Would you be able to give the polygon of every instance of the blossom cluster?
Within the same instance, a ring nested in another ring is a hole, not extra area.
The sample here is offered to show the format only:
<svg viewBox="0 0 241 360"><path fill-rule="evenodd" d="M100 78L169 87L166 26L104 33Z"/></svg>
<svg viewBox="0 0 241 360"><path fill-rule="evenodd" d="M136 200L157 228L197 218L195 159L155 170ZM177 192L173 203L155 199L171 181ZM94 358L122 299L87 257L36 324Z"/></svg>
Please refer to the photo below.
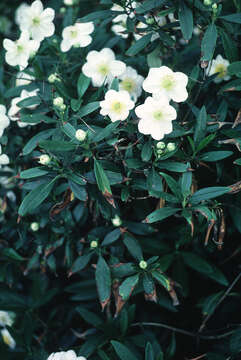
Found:
<svg viewBox="0 0 241 360"><path fill-rule="evenodd" d="M3 342L12 349L14 349L16 345L16 343L15 341L6 327L6 326L10 327L12 326L14 322L15 314L11 312L4 311L0 311L0 327L2 327L1 333Z"/></svg>

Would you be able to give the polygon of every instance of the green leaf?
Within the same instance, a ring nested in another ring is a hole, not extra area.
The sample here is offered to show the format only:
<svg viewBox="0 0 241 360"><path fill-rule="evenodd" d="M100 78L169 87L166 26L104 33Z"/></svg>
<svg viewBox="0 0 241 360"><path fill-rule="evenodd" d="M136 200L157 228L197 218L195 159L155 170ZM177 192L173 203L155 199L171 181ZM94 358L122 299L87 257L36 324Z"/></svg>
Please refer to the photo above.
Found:
<svg viewBox="0 0 241 360"><path fill-rule="evenodd" d="M241 13L235 13L237 14L232 14L219 17L219 19L220 19L230 22L241 24Z"/></svg>
<svg viewBox="0 0 241 360"><path fill-rule="evenodd" d="M187 171L188 165L184 163L172 161L162 161L164 162L160 162L157 166L161 169L165 169L169 171L178 172L185 172Z"/></svg>
<svg viewBox="0 0 241 360"><path fill-rule="evenodd" d="M69 142L53 140L45 140L39 142L39 146L43 148L47 151L54 152L63 152L75 150L78 145Z"/></svg>
<svg viewBox="0 0 241 360"><path fill-rule="evenodd" d="M147 181L147 185L148 191L150 195L155 197L160 198L160 195L163 191L163 187L162 180L158 173L153 168L148 172Z"/></svg>
<svg viewBox="0 0 241 360"><path fill-rule="evenodd" d="M94 161L94 171L98 187L100 191L104 194L108 193L111 194L112 194L109 181L100 163L95 158Z"/></svg>
<svg viewBox="0 0 241 360"><path fill-rule="evenodd" d="M118 240L121 234L121 232L119 228L117 228L106 235L101 245L102 246L106 246L111 244Z"/></svg>
<svg viewBox="0 0 241 360"><path fill-rule="evenodd" d="M87 78L83 73L81 73L78 79L77 85L77 89L79 97L79 98L83 97L83 96L87 90L90 84L91 80L88 76Z"/></svg>
<svg viewBox="0 0 241 360"><path fill-rule="evenodd" d="M81 117L83 117L93 112L99 108L100 106L100 105L98 101L90 103L89 103L81 108L78 112L76 116Z"/></svg>
<svg viewBox="0 0 241 360"><path fill-rule="evenodd" d="M43 184L40 185L29 193L24 199L21 204L17 213L21 216L23 216L30 212L37 207L47 198L53 187L54 183L57 179L59 177L55 177L51 182Z"/></svg>
<svg viewBox="0 0 241 360"><path fill-rule="evenodd" d="M119 120L108 125L103 129L99 131L98 132L94 137L93 140L94 142L98 142L106 138L111 135L113 135L113 131L119 126L120 122Z"/></svg>
<svg viewBox="0 0 241 360"><path fill-rule="evenodd" d="M187 7L184 1L181 1L181 3L179 9L179 18L181 29L184 39L189 40L191 39L193 31L193 14L190 8L188 7Z"/></svg>
<svg viewBox="0 0 241 360"><path fill-rule="evenodd" d="M76 140L75 136L76 130L70 123L66 123L66 125L65 123L61 129L62 129L62 130L70 139L75 140Z"/></svg>
<svg viewBox="0 0 241 360"><path fill-rule="evenodd" d="M179 185L178 184L171 176L165 173L161 172L160 173L160 174L165 180L168 186L176 197L180 199L182 199L182 196Z"/></svg>
<svg viewBox="0 0 241 360"><path fill-rule="evenodd" d="M119 342L112 340L111 343L114 348L115 351L118 356L121 360L138 360L130 350L126 346Z"/></svg>
<svg viewBox="0 0 241 360"><path fill-rule="evenodd" d="M154 353L151 343L148 342L146 345L145 350L145 360L155 360L154 355Z"/></svg>
<svg viewBox="0 0 241 360"><path fill-rule="evenodd" d="M199 112L196 123L194 133L194 141L197 146L203 138L204 138L206 133L206 129L207 115L205 106L203 106Z"/></svg>
<svg viewBox="0 0 241 360"><path fill-rule="evenodd" d="M152 144L151 140L147 142L143 145L142 149L141 154L142 161L147 162L151 159L152 153Z"/></svg>
<svg viewBox="0 0 241 360"><path fill-rule="evenodd" d="M158 270L154 270L152 273L153 277L168 291L170 291L171 290L170 281L167 276L163 274L159 271Z"/></svg>
<svg viewBox="0 0 241 360"><path fill-rule="evenodd" d="M147 55L147 62L149 67L160 67L162 64L161 55L161 51L160 46L157 46L152 52Z"/></svg>
<svg viewBox="0 0 241 360"><path fill-rule="evenodd" d="M68 173L67 176L68 179L71 180L76 183L80 185L85 185L87 181L80 175L70 172L72 173Z"/></svg>
<svg viewBox="0 0 241 360"><path fill-rule="evenodd" d="M237 158L239 159L236 159L233 163L237 165L241 165L241 158Z"/></svg>
<svg viewBox="0 0 241 360"><path fill-rule="evenodd" d="M162 6L166 1L167 0L146 0L140 4L136 9L136 13L139 14L141 14L146 13L146 12L158 7L158 8Z"/></svg>
<svg viewBox="0 0 241 360"><path fill-rule="evenodd" d="M110 270L106 262L102 256L99 256L98 262L97 263L95 275L97 288L100 301L103 310L108 303L110 299L111 291L111 275Z"/></svg>
<svg viewBox="0 0 241 360"><path fill-rule="evenodd" d="M151 33L147 33L149 34L145 35L138 40L127 50L126 55L131 56L133 56L137 54L147 46L150 42L151 38L153 34Z"/></svg>
<svg viewBox="0 0 241 360"><path fill-rule="evenodd" d="M195 270L202 273L207 274L213 272L213 267L205 260L199 256L195 254L190 252L186 252L182 251L181 253L184 261L186 265Z"/></svg>
<svg viewBox="0 0 241 360"><path fill-rule="evenodd" d="M236 354L240 353L241 349L241 345L240 347L241 341L241 327L239 327L232 335L230 339L230 349L232 353Z"/></svg>
<svg viewBox="0 0 241 360"><path fill-rule="evenodd" d="M224 194L230 191L230 189L229 187L225 187L219 186L221 187L208 187L197 191L191 196L190 201L191 204L197 204L202 201L205 200L209 200L215 198Z"/></svg>
<svg viewBox="0 0 241 360"><path fill-rule="evenodd" d="M204 153L200 156L200 160L208 162L218 161L226 158L232 155L234 153L231 151L213 151L205 153Z"/></svg>
<svg viewBox="0 0 241 360"><path fill-rule="evenodd" d="M110 10L100 10L102 11L97 11L91 12L87 15L78 19L78 22L86 22L95 21L97 18L98 20L108 18L115 14L114 13L114 12Z"/></svg>
<svg viewBox="0 0 241 360"><path fill-rule="evenodd" d="M228 73L231 75L238 76L236 77L241 77L241 61L236 61L238 62L234 62L228 66Z"/></svg>
<svg viewBox="0 0 241 360"><path fill-rule="evenodd" d="M225 54L226 57L230 62L231 63L237 60L238 60L238 55L237 44L233 41L231 36L224 31L224 29L219 27L218 30L221 36L221 38Z"/></svg>
<svg viewBox="0 0 241 360"><path fill-rule="evenodd" d="M202 60L205 61L209 61L212 59L216 45L217 37L217 30L215 25L214 24L210 24L205 32L204 36L202 40L201 47L202 55L203 53Z"/></svg>
<svg viewBox="0 0 241 360"><path fill-rule="evenodd" d="M49 129L40 132L36 135L30 139L24 147L23 150L23 154L24 156L30 154L37 146L40 140L47 139L55 133L56 129Z"/></svg>
<svg viewBox="0 0 241 360"><path fill-rule="evenodd" d="M35 105L39 105L41 102L40 98L38 97L40 96L33 96L26 98L22 100L17 103L17 106L21 108L23 107L27 107Z"/></svg>
<svg viewBox="0 0 241 360"><path fill-rule="evenodd" d="M191 188L192 182L192 171L187 171L183 173L181 178L180 181L181 190L184 195L189 193ZM190 165L188 162L188 167L190 167Z"/></svg>
<svg viewBox="0 0 241 360"><path fill-rule="evenodd" d="M82 186L70 180L68 181L69 185L72 192L74 193L75 197L82 201L87 201L88 197L87 191L85 186Z"/></svg>
<svg viewBox="0 0 241 360"><path fill-rule="evenodd" d="M88 253L78 257L74 262L72 266L69 275L73 274L79 271L84 269L86 267L90 260L92 256L92 253Z"/></svg>
<svg viewBox="0 0 241 360"><path fill-rule="evenodd" d="M19 261L24 261L25 259L20 255L12 248L4 248L1 252L2 255L7 257L8 258Z"/></svg>
<svg viewBox="0 0 241 360"><path fill-rule="evenodd" d="M150 214L146 217L145 222L149 223L153 223L159 221L160 221L169 217L173 215L178 211L181 210L177 208L165 207L163 208L159 208L161 209L156 210Z"/></svg>
<svg viewBox="0 0 241 360"><path fill-rule="evenodd" d="M123 301L127 301L138 282L139 280L139 275L137 274L132 276L131 276L125 279L122 283L119 288L119 293Z"/></svg>
<svg viewBox="0 0 241 360"><path fill-rule="evenodd" d="M83 320L92 325L95 327L99 327L103 322L103 320L98 316L92 312L89 311L82 307L77 307L76 311L80 314L83 319Z"/></svg>
<svg viewBox="0 0 241 360"><path fill-rule="evenodd" d="M127 248L129 252L136 260L140 261L143 259L143 255L142 250L138 242L134 237L127 233L124 236L123 242Z"/></svg>
<svg viewBox="0 0 241 360"><path fill-rule="evenodd" d="M37 168L33 168L25 170L20 173L20 178L22 179L26 179L38 177L48 174L49 171L48 170L44 170L41 168L35 167Z"/></svg>

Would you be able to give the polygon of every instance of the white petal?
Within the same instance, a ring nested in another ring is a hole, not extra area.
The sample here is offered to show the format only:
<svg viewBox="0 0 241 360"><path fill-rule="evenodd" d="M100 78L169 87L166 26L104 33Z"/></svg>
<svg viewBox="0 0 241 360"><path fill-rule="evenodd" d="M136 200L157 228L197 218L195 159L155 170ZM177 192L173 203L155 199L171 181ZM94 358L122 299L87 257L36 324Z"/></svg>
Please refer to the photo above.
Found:
<svg viewBox="0 0 241 360"><path fill-rule="evenodd" d="M64 38L61 42L60 47L62 52L66 52L70 49L72 45L70 41L67 39L65 40ZM85 75L83 68L82 69L82 70Z"/></svg>
<svg viewBox="0 0 241 360"><path fill-rule="evenodd" d="M110 66L110 71L113 76L120 76L125 71L126 67L125 63L121 61L113 60L115 61L111 61Z"/></svg>

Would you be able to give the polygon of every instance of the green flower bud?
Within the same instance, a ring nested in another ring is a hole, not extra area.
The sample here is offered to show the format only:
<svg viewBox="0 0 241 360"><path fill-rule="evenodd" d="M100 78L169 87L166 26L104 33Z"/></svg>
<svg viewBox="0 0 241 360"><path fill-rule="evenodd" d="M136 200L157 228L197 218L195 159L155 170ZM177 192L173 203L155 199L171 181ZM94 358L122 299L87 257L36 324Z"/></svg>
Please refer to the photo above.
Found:
<svg viewBox="0 0 241 360"><path fill-rule="evenodd" d="M42 155L41 155L38 162L42 165L48 165L50 163L51 159L49 156L50 155L44 154Z"/></svg>
<svg viewBox="0 0 241 360"><path fill-rule="evenodd" d="M146 269L148 265L146 261L142 260L139 262L139 267L142 269Z"/></svg>
<svg viewBox="0 0 241 360"><path fill-rule="evenodd" d="M34 232L38 231L39 229L39 223L37 222L32 222L30 226L30 229Z"/></svg>
<svg viewBox="0 0 241 360"><path fill-rule="evenodd" d="M111 220L113 225L117 227L121 226L122 222L122 221L118 215L114 215L116 216Z"/></svg>
<svg viewBox="0 0 241 360"><path fill-rule="evenodd" d="M147 18L146 21L147 24L151 25L156 21L152 18Z"/></svg>
<svg viewBox="0 0 241 360"><path fill-rule="evenodd" d="M87 135L87 134L84 130L80 129L76 131L75 136L78 141L84 141Z"/></svg>
<svg viewBox="0 0 241 360"><path fill-rule="evenodd" d="M62 105L64 105L64 99L61 97L56 97L55 99L54 97L53 104L55 106L61 108Z"/></svg>
<svg viewBox="0 0 241 360"><path fill-rule="evenodd" d="M156 146L157 149L164 149L166 145L165 144L165 143L161 141L157 143Z"/></svg>
<svg viewBox="0 0 241 360"><path fill-rule="evenodd" d="M204 0L203 3L205 6L210 6L212 4L212 0Z"/></svg>
<svg viewBox="0 0 241 360"><path fill-rule="evenodd" d="M98 247L98 242L94 240L92 242L91 240L90 247L93 249Z"/></svg>
<svg viewBox="0 0 241 360"><path fill-rule="evenodd" d="M170 151L170 152L175 150L176 148L176 144L174 143L168 143L167 146L167 150Z"/></svg>

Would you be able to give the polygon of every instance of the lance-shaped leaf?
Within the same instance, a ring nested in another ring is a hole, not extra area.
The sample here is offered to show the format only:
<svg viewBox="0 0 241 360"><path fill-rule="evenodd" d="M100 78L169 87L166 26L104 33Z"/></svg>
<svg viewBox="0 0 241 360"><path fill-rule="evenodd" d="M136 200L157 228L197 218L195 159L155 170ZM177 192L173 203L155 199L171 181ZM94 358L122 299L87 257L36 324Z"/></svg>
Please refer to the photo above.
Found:
<svg viewBox="0 0 241 360"><path fill-rule="evenodd" d="M143 255L141 247L138 242L134 237L127 233L124 235L124 239L123 241L129 252L133 257L139 261L140 261L143 259Z"/></svg>
<svg viewBox="0 0 241 360"><path fill-rule="evenodd" d="M153 348L150 342L149 341L146 345L145 350L145 360L153 360L155 359L154 354Z"/></svg>
<svg viewBox="0 0 241 360"><path fill-rule="evenodd" d="M205 32L204 36L202 40L201 48L203 56L202 59L204 61L209 61L212 59L216 44L217 38L217 30L215 25L214 24L210 24Z"/></svg>
<svg viewBox="0 0 241 360"><path fill-rule="evenodd" d="M175 306L179 304L179 302L176 293L174 289L174 282L168 277L159 271L158 270L154 270L152 273L153 277L168 291L173 301L173 305Z"/></svg>
<svg viewBox="0 0 241 360"><path fill-rule="evenodd" d="M181 27L181 29L184 39L189 40L191 39L193 31L193 15L192 10L187 7L184 1L181 1L180 7L179 10L179 19Z"/></svg>
<svg viewBox="0 0 241 360"><path fill-rule="evenodd" d="M111 190L109 181L106 174L105 174L104 170L99 162L95 159L94 160L94 171L97 183L99 189L102 193L107 201L114 207L115 207L115 205Z"/></svg>
<svg viewBox="0 0 241 360"><path fill-rule="evenodd" d="M100 256L97 263L95 275L98 293L101 305L103 310L110 300L111 288L111 275L109 267L106 262L102 256Z"/></svg>
<svg viewBox="0 0 241 360"><path fill-rule="evenodd" d="M180 210L180 209L177 208L165 207L157 210L156 210L150 214L149 214L145 220L145 222L149 223L153 223L159 221L160 221L175 214L176 212Z"/></svg>
<svg viewBox="0 0 241 360"><path fill-rule="evenodd" d="M118 292L116 298L116 310L115 317L119 314L122 308L131 295L133 291L139 280L139 275L137 274L134 275L129 277L124 280L120 286L119 285Z"/></svg>
<svg viewBox="0 0 241 360"><path fill-rule="evenodd" d="M137 360L137 359L131 351L124 345L119 342L112 340L114 341L111 341L112 346L114 347L115 351L120 359L123 360Z"/></svg>
<svg viewBox="0 0 241 360"><path fill-rule="evenodd" d="M143 277L143 286L145 294L145 299L151 301L157 302L156 288L153 279L150 274L145 273Z"/></svg>

